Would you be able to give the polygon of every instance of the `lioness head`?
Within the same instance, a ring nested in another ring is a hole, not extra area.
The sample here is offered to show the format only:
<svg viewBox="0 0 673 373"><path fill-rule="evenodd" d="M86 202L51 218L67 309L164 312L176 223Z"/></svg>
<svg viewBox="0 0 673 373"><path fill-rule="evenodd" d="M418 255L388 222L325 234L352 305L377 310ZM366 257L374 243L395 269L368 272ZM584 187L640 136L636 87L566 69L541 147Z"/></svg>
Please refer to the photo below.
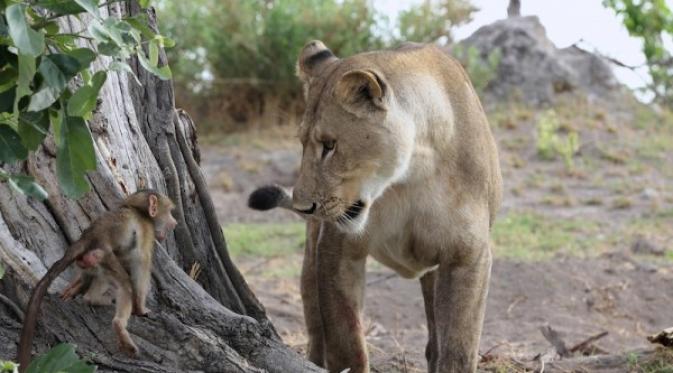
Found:
<svg viewBox="0 0 673 373"><path fill-rule="evenodd" d="M361 233L366 227L371 206L388 186L404 178L408 168L414 144L414 132L413 119L398 107L393 85L387 78L380 60L365 54L339 60L321 41L312 41L303 48L297 63L298 75L304 84L304 91L307 105L299 133L303 148L300 172L292 197L294 209L317 218L333 222L344 232Z"/></svg>

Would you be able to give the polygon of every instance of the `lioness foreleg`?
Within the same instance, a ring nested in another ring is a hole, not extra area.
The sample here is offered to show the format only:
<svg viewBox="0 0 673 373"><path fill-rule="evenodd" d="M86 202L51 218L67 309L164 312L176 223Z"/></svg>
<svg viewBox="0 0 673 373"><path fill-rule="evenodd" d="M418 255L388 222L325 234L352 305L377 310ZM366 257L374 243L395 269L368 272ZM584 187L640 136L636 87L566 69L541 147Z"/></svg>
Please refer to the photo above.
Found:
<svg viewBox="0 0 673 373"><path fill-rule="evenodd" d="M461 249L466 254L457 260L447 255L440 263L435 291L435 306L434 311L439 351L439 356L436 369L436 373L458 373L475 372L478 361L478 351L484 316L486 299L491 265L491 253L487 244L482 247L473 247Z"/></svg>
<svg viewBox="0 0 673 373"><path fill-rule="evenodd" d="M421 287L423 296L427 322L428 336L428 340L425 351L426 359L428 363L428 372L434 373L436 371L438 355L438 351L436 327L434 311L435 287L437 276L437 270L433 270L420 278Z"/></svg>
<svg viewBox="0 0 673 373"><path fill-rule="evenodd" d="M325 346L324 333L320 311L318 290L317 254L316 249L318 234L320 225L314 222L309 222L307 226L307 238L301 276L301 294L308 337L307 354L309 360L317 365L321 367L325 367Z"/></svg>
<svg viewBox="0 0 673 373"><path fill-rule="evenodd" d="M366 255L356 254L356 248L349 245L341 232L323 222L322 231L319 236L318 249L318 276L319 304L325 338L325 349L327 368L330 372L341 372L350 367L349 373L369 373L369 367L363 328L360 316L363 303Z"/></svg>

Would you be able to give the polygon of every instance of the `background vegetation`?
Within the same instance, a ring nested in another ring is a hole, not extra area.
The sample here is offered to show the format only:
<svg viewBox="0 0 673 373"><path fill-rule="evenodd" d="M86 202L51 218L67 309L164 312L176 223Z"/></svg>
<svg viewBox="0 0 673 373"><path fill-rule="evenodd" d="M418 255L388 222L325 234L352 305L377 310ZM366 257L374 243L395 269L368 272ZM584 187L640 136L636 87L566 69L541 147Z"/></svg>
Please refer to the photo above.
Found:
<svg viewBox="0 0 673 373"><path fill-rule="evenodd" d="M475 8L466 0L426 1L402 11L394 21L372 7L368 0L269 0L265 1L243 0L196 0L188 2L177 0L161 0L159 9L163 32L179 41L174 49L169 52L169 59L174 70L178 104L194 115L197 123L227 129L240 129L268 124L291 123L301 110L300 85L295 76L296 57L304 44L311 39L320 39L339 56L347 56L366 50L390 47L406 41L447 43L451 41L451 29L470 20Z"/></svg>
<svg viewBox="0 0 673 373"><path fill-rule="evenodd" d="M666 39L670 43L673 37L673 13L667 4L666 0L604 0L604 5L614 10L617 15L621 18L630 35L641 39L643 43L643 49L649 74L652 82L643 89L654 94L655 101L673 109L673 58L669 43L667 48Z"/></svg>

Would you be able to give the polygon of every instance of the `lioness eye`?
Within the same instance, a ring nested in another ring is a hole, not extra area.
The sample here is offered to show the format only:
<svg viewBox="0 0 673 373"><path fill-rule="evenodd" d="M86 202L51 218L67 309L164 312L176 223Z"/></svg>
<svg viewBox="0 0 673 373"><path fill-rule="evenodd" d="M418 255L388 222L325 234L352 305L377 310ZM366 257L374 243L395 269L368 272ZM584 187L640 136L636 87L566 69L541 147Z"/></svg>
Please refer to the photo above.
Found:
<svg viewBox="0 0 673 373"><path fill-rule="evenodd" d="M322 156L323 158L331 151L335 148L335 145L336 141L334 140L328 140L322 142L323 147Z"/></svg>

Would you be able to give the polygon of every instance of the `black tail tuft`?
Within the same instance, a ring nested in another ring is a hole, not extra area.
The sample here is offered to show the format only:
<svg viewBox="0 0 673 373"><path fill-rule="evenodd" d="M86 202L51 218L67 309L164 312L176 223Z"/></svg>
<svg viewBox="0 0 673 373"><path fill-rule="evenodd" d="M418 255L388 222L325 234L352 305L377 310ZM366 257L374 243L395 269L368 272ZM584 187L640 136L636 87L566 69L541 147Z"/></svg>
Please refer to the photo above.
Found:
<svg viewBox="0 0 673 373"><path fill-rule="evenodd" d="M257 189L251 193L248 199L248 206L253 209L263 211L272 209L279 206L280 203L283 198L285 193L280 187L271 185L272 186L267 186L261 187Z"/></svg>

